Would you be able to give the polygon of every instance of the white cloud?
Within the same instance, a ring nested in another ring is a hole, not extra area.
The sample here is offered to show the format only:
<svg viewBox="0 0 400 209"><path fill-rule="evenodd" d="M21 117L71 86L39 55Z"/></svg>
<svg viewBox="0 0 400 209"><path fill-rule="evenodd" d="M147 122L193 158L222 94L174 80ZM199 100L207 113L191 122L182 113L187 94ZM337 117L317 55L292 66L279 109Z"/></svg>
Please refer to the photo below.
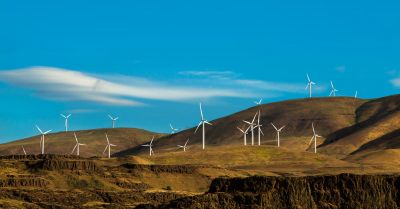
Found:
<svg viewBox="0 0 400 209"><path fill-rule="evenodd" d="M76 71L50 67L31 67L26 69L8 70L0 72L0 81L27 88L34 90L40 96L51 99L71 101L76 100L97 102L100 103L118 105L142 105L137 99L163 100L172 101L181 101L217 97L247 97L247 94L242 94L233 89L225 88L196 87L190 86L182 86L170 83L165 83L147 80L142 78L123 76L109 76L109 80L106 75L92 75Z"/></svg>
<svg viewBox="0 0 400 209"><path fill-rule="evenodd" d="M120 75L90 74L77 71L51 67L30 67L22 69L0 71L0 81L31 90L37 95L43 98L62 101L86 101L112 105L133 106L144 105L145 100L157 100L181 102L202 100L207 99L224 97L247 98L252 98L261 97L268 98L280 96L284 93L305 93L304 84L298 84L257 80L239 79L240 75L230 71L186 71L178 73L184 77L182 77L172 80L157 81L139 77Z"/></svg>
<svg viewBox="0 0 400 209"><path fill-rule="evenodd" d="M396 87L400 87L400 78L397 78L390 80L391 84Z"/></svg>

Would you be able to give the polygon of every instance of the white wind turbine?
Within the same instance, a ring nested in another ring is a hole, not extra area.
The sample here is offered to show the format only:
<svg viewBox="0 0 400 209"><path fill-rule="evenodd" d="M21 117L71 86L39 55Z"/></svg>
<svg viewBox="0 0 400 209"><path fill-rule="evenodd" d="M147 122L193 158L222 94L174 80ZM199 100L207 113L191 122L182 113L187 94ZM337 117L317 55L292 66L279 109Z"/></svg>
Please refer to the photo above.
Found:
<svg viewBox="0 0 400 209"><path fill-rule="evenodd" d="M262 125L260 123L260 119L261 111L259 110L258 114L257 125L253 128L258 128L258 144L260 147L261 143L261 133L264 137L264 134L262 130L261 129Z"/></svg>
<svg viewBox="0 0 400 209"><path fill-rule="evenodd" d="M250 128L250 125L248 128L244 130L238 127L237 128L239 131L243 133L244 137L244 145L247 146L247 135Z"/></svg>
<svg viewBox="0 0 400 209"><path fill-rule="evenodd" d="M259 101L255 101L253 102L257 105L260 105L261 104L263 99L261 97Z"/></svg>
<svg viewBox="0 0 400 209"><path fill-rule="evenodd" d="M356 89L354 98L357 99L358 97L358 91Z"/></svg>
<svg viewBox="0 0 400 209"><path fill-rule="evenodd" d="M305 89L309 88L309 96L311 99L312 95L312 85L313 85L317 84L313 82L310 78L308 74L307 73L307 77L308 83Z"/></svg>
<svg viewBox="0 0 400 209"><path fill-rule="evenodd" d="M335 97L336 96L336 92L338 92L337 88L336 90L335 88L332 81L330 81L331 85L331 91L329 95L330 96L334 95L332 96Z"/></svg>
<svg viewBox="0 0 400 209"><path fill-rule="evenodd" d="M256 125L254 122L258 113L257 111L255 115L256 116L254 116L252 121L251 122L243 120L243 122L247 123L249 126L251 131L252 137L252 147L254 144L254 129Z"/></svg>
<svg viewBox="0 0 400 209"><path fill-rule="evenodd" d="M153 145L154 136L153 135L152 139L149 144L145 144L141 146L145 147L149 147L149 154L150 156L154 155L153 148L152 149Z"/></svg>
<svg viewBox="0 0 400 209"><path fill-rule="evenodd" d="M110 158L111 154L111 146L117 146L115 145L110 143L109 139L107 134L105 134L107 140L107 144L103 152L103 155L105 153L108 148L108 158Z"/></svg>
<svg viewBox="0 0 400 209"><path fill-rule="evenodd" d="M43 132L36 124L36 127L39 131L41 134L41 139L40 144L41 150L41 154L44 154L44 147L45 139L45 135L51 132L53 130L49 130L45 132Z"/></svg>
<svg viewBox="0 0 400 209"><path fill-rule="evenodd" d="M171 123L169 124L171 129L171 134L172 134L176 133L179 129L173 127Z"/></svg>
<svg viewBox="0 0 400 209"><path fill-rule="evenodd" d="M212 125L212 124L207 121L204 117L202 109L202 105L200 102L200 108L201 120L196 129L194 133L196 133L200 126L202 126L202 147L204 151L205 148L205 124Z"/></svg>
<svg viewBox="0 0 400 209"><path fill-rule="evenodd" d="M284 126L278 129L273 123L270 124L273 126L277 133L277 146L280 147L280 132L286 127Z"/></svg>
<svg viewBox="0 0 400 209"><path fill-rule="evenodd" d="M317 134L316 134L314 126L314 123L312 123L313 136L310 141L309 144L310 145L314 139L314 153L317 153L317 145L316 147L317 142L317 138L320 137L322 137Z"/></svg>
<svg viewBox="0 0 400 209"><path fill-rule="evenodd" d="M21 146L22 148L22 152L23 150L24 155L27 155L25 150L24 147L25 146Z"/></svg>
<svg viewBox="0 0 400 209"><path fill-rule="evenodd" d="M183 146L182 145L178 145L178 147L183 149L184 152L186 152L187 144L189 141L189 137Z"/></svg>
<svg viewBox="0 0 400 209"><path fill-rule="evenodd" d="M65 120L65 132L68 132L68 120L71 115L71 114L66 115L62 114L60 114Z"/></svg>
<svg viewBox="0 0 400 209"><path fill-rule="evenodd" d="M79 144L78 139L74 131L74 135L76 142L76 144L73 149L71 153L72 154L75 150L76 148L77 150L77 156L81 155L79 154L80 152L80 146L83 145L87 145L85 144L80 143Z"/></svg>
<svg viewBox="0 0 400 209"><path fill-rule="evenodd" d="M112 128L115 128L116 119L117 121L119 119L119 117L115 117L115 118L110 115L108 115L109 117L112 121Z"/></svg>

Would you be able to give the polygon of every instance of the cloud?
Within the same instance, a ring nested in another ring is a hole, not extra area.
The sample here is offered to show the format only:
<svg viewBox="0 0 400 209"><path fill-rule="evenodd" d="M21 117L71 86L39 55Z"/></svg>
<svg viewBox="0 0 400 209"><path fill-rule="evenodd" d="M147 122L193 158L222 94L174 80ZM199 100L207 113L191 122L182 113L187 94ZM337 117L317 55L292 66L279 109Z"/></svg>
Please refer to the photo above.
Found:
<svg viewBox="0 0 400 209"><path fill-rule="evenodd" d="M216 97L248 97L252 94L243 94L243 92L230 88L218 88L190 86L183 86L168 82L166 83L148 80L143 78L124 76L93 75L77 71L51 67L30 67L30 68L11 70L5 70L0 72L0 81L33 90L39 96L50 99L66 101L88 101L114 105L135 106L144 104L138 100L146 99L150 100L183 101Z"/></svg>
<svg viewBox="0 0 400 209"><path fill-rule="evenodd" d="M390 81L393 86L394 86L399 88L400 86L400 78L396 78L391 80Z"/></svg>
<svg viewBox="0 0 400 209"><path fill-rule="evenodd" d="M181 75L197 77L204 77L218 79L230 79L239 76L237 73L230 71L182 71L178 73Z"/></svg>

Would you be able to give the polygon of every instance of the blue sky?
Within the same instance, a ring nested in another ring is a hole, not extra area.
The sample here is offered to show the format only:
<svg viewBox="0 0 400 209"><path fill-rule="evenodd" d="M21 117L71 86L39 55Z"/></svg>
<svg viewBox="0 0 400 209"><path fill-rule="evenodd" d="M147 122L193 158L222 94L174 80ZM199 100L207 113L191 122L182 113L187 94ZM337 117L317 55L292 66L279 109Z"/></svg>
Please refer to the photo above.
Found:
<svg viewBox="0 0 400 209"><path fill-rule="evenodd" d="M397 93L400 88L400 29L398 25L400 18L400 3L393 1L170 1L87 1L83 0L55 1L20 1L2 0L0 4L0 91L2 98L0 105L0 141L4 142L36 134L35 123L44 129L63 130L63 121L59 113L71 112L70 129L83 129L109 127L111 123L106 114L119 115L117 126L142 128L162 132L169 132L169 122L180 129L195 126L199 119L198 102L203 102L206 116L210 120L250 107L257 98L261 97L267 102L306 97L306 72L318 85L314 96L327 96L329 92L329 80L333 81L340 95L353 96L356 89L362 98L373 98Z"/></svg>

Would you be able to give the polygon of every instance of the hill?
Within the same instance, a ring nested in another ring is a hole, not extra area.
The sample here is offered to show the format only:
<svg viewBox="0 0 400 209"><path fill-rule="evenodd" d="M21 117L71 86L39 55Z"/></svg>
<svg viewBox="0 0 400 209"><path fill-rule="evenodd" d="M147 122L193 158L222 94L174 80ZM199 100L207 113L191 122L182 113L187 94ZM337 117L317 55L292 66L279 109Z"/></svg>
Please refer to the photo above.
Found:
<svg viewBox="0 0 400 209"><path fill-rule="evenodd" d="M118 146L112 148L112 153L116 152L137 146L150 140L152 136L160 137L164 135L140 129L130 128L116 128L112 129L98 129L77 131L75 132L80 143L87 144L80 147L80 155L84 157L102 156L106 143L105 133L107 133L111 143L112 143ZM45 136L45 153L58 154L70 154L76 142L74 137L73 132L59 132L57 133L51 133ZM29 154L40 154L40 143L41 135L35 136L15 141L3 144L0 144L0 155L23 154L22 147L23 145L28 155Z"/></svg>
<svg viewBox="0 0 400 209"><path fill-rule="evenodd" d="M356 109L367 100L356 99L347 97L332 97L330 98L317 98L293 100L266 104L255 107L212 121L213 126L206 126L206 146L235 145L243 145L243 134L236 128L239 127L245 130L246 126L242 120L252 120L257 111L261 111L261 118L262 129L265 135L261 137L261 144L273 144L276 133L270 123L272 122L277 126L287 125L281 134L282 139L297 137L312 137L311 123L314 122L319 135L326 136L334 132L350 126L354 125L356 120ZM159 152L168 151L175 148L179 144L184 144L188 137L190 140L189 145L197 145L201 144L202 136L200 130L194 135L195 127L172 135L164 136L154 141L154 149ZM148 150L140 146L115 154L115 156L134 155L134 154L147 153ZM251 139L251 134L247 135L248 144ZM258 143L258 137L255 142Z"/></svg>
<svg viewBox="0 0 400 209"><path fill-rule="evenodd" d="M335 155L339 158L343 158L354 152L359 152L363 150L371 150L384 149L386 144L396 144L396 132L394 132L400 128L400 95L394 95L369 101L361 105L356 111L356 123L351 126L344 128L329 135L326 140L320 147L321 152L331 155Z"/></svg>

